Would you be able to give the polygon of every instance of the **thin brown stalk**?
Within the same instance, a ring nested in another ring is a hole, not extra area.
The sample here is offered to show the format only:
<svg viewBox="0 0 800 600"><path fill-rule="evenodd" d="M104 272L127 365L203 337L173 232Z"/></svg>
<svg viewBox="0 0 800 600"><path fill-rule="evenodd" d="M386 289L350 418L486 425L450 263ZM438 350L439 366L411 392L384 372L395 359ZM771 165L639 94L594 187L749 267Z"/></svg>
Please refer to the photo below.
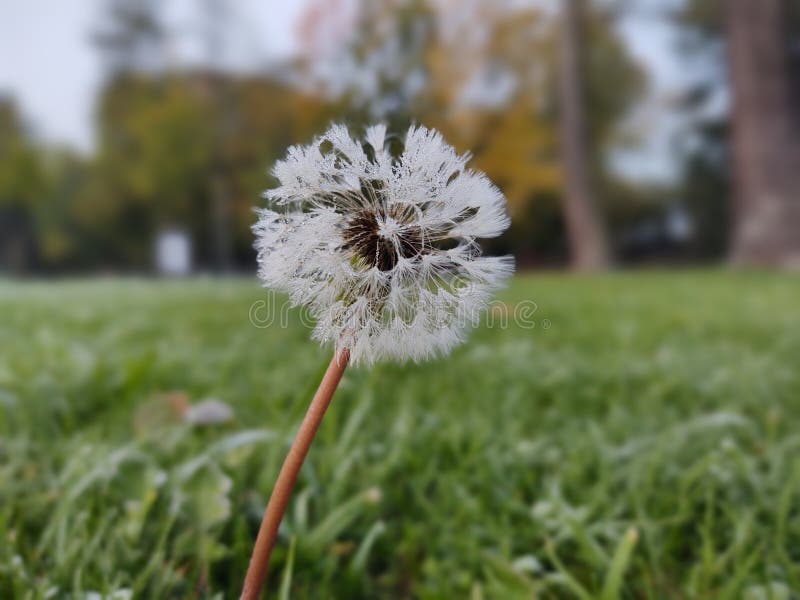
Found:
<svg viewBox="0 0 800 600"><path fill-rule="evenodd" d="M257 600L266 576L270 555L295 482L316 432L349 361L349 351L344 349L337 352L332 359L312 400L282 466L265 511L251 557L240 598L242 600Z"/></svg>

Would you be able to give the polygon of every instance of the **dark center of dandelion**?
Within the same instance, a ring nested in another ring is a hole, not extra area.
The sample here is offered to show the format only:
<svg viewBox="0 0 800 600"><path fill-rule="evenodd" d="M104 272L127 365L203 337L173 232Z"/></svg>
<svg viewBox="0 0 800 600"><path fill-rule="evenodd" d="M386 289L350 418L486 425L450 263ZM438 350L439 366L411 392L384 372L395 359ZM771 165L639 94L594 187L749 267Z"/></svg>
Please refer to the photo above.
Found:
<svg viewBox="0 0 800 600"><path fill-rule="evenodd" d="M424 249L421 230L418 226L411 224L397 210L365 208L354 215L346 225L344 232L345 247L371 267L376 267L382 271L388 271L394 268L400 258L409 258L419 255ZM384 233L381 226L390 220L397 224L396 230L390 236Z"/></svg>

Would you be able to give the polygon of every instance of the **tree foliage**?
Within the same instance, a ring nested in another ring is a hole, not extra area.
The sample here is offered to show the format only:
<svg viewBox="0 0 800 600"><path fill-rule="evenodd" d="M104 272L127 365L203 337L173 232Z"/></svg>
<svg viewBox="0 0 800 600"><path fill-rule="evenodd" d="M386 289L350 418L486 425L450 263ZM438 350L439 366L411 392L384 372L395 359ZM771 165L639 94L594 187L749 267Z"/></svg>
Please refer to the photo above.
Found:
<svg viewBox="0 0 800 600"><path fill-rule="evenodd" d="M307 72L313 77L323 72L324 89L339 90L346 106L376 100L368 105L399 128L415 120L437 128L460 149L474 153L474 164L500 185L509 199L514 224L506 242L519 254L557 254L563 246L558 204L562 183L558 146L557 55L558 24L552 13L536 7L523 7L509 0L460 3L430 0L395 0L377 3L361 2L351 36L342 39L338 48L321 56L308 58ZM592 140L592 163L597 174L602 199L614 188L603 184L613 178L605 164L609 150L625 141L624 119L646 85L645 77L616 31L612 12L594 4L587 13L584 33L591 51L587 55L586 103L590 106L589 134ZM314 69L314 61L349 65L345 70ZM316 19L335 18L336 14L321 12ZM355 119L375 116L356 111ZM547 223L543 231L536 224Z"/></svg>
<svg viewBox="0 0 800 600"><path fill-rule="evenodd" d="M98 210L119 229L129 234L124 258L133 264L145 262L151 250L154 233L166 227L182 227L197 241L210 239L213 226L210 207L214 174L219 174L230 192L228 211L231 217L237 255L241 261L249 255L252 209L267 182L269 166L289 144L309 137L324 121L326 114L322 103L277 82L261 78L224 78L216 74L198 72L166 76L134 75L117 78L106 89L101 99L98 120L98 151L93 192L86 196L83 210L95 214ZM203 265L210 260L208 244L198 243L197 258ZM223 86L227 102L216 103L210 91L212 86ZM223 122L227 125L220 135L219 124Z"/></svg>
<svg viewBox="0 0 800 600"><path fill-rule="evenodd" d="M0 106L0 261L0 269L4 268L13 271L21 271L31 266L35 261L36 232L34 216L37 201L45 193L47 185L43 163L35 145L24 124L15 104L10 101L1 101Z"/></svg>

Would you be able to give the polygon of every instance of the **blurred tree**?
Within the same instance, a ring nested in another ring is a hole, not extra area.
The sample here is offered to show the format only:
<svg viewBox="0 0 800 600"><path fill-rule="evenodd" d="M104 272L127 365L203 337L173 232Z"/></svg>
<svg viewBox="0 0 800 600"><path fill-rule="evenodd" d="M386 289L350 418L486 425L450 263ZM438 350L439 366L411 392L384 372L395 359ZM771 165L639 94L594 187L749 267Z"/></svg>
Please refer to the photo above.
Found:
<svg viewBox="0 0 800 600"><path fill-rule="evenodd" d="M281 81L277 72L253 77L238 76L228 71L224 63L227 8L220 0L205 0L201 7L201 38L207 48L205 67L195 70L166 69L162 48L169 45L167 29L161 24L160 5L148 0L130 3L108 0L104 24L95 40L110 66L110 75L100 97L97 112L97 149L92 178L76 207L79 222L102 251L97 253L112 263L139 267L149 264L155 235L161 230L176 227L188 232L194 241L195 259L202 266L223 270L253 260L250 226L269 164L290 144L305 138L331 116L324 103Z"/></svg>
<svg viewBox="0 0 800 600"><path fill-rule="evenodd" d="M694 258L703 260L724 258L729 248L731 221L731 209L730 205L731 185L729 174L730 158L728 148L729 128L725 118L693 118L687 126L691 128L691 135L686 135L687 143L682 147L683 161L683 172L679 186L679 194L686 202L687 209L692 219L694 229L689 250Z"/></svg>
<svg viewBox="0 0 800 600"><path fill-rule="evenodd" d="M710 241L705 245L720 243L720 222L713 223L713 215L721 215L723 224L730 220L725 216L732 212L731 256L734 261L745 264L797 264L800 259L800 143L800 4L786 0L772 0L756 3L714 0L690 0L676 15L684 33L684 48L690 55L694 64L706 65L696 84L687 96L687 107L692 116L693 138L686 165L685 184L692 204L714 224L707 227L700 219L701 237ZM709 106L719 105L719 90L731 90L733 108L731 112L709 110ZM725 201L732 188L735 199L731 208Z"/></svg>
<svg viewBox="0 0 800 600"><path fill-rule="evenodd" d="M46 175L39 151L34 144L25 127L14 103L9 100L0 100L0 268L15 273L20 273L35 266L37 244L35 222L33 211L36 203L46 193L47 187Z"/></svg>
<svg viewBox="0 0 800 600"><path fill-rule="evenodd" d="M48 184L46 193L41 196L34 209L36 224L39 265L41 269L52 272L78 269L92 264L92 258L96 250L91 229L82 225L77 218L76 208L86 190L92 174L92 161L68 149L54 148L47 151L44 159Z"/></svg>
<svg viewBox="0 0 800 600"><path fill-rule="evenodd" d="M475 166L488 174L507 196L512 217L511 231L502 240L491 243L500 251L514 251L523 262L545 262L564 255L563 225L559 205L561 174L558 162L554 83L555 36L546 14L537 9L519 10L510 2L473 2L464 13L465 7L454 2L439 3L437 35L426 56L430 77L419 102L418 114L423 121L441 130L460 150L473 152Z"/></svg>
<svg viewBox="0 0 800 600"><path fill-rule="evenodd" d="M232 200L230 205L235 257L239 265L251 261L253 256L251 226L254 220L253 207L258 205L262 191L275 183L268 172L274 162L285 155L288 146L309 141L334 118L336 107L317 96L305 93L275 77L246 77L230 80L233 101L230 115L231 130L223 150L225 160L229 166L230 187Z"/></svg>
<svg viewBox="0 0 800 600"><path fill-rule="evenodd" d="M165 77L131 74L114 78L103 91L98 107L98 145L94 184L78 208L85 223L95 219L102 229L97 235L112 257L128 265L148 265L154 236L159 230L172 226L180 226L195 235L204 234L207 221L207 178L211 165L213 134L211 130L212 114L181 77Z"/></svg>
<svg viewBox="0 0 800 600"><path fill-rule="evenodd" d="M730 245L731 209L730 153L729 148L730 130L727 113L719 108L725 104L724 91L727 86L722 29L723 25L721 0L690 0L672 15L680 34L679 49L686 59L687 69L691 69L691 82L679 102L684 122L677 140L676 150L682 158L682 172L679 187L694 221L693 250L698 258L720 259L728 254Z"/></svg>
<svg viewBox="0 0 800 600"><path fill-rule="evenodd" d="M342 18L343 3L319 0L310 4L301 22L303 37L302 59L299 66L305 81L315 92L327 97L338 99L339 109L351 123L362 124L377 120L385 121L394 132L404 129L415 119L420 94L428 78L428 66L425 59L427 49L433 42L435 22L432 10L426 0L357 0L351 4L352 13Z"/></svg>
<svg viewBox="0 0 800 600"><path fill-rule="evenodd" d="M111 236L105 243L116 246L123 264L147 265L154 235L160 230L177 225L188 231L196 242L196 259L201 265L219 267L215 201L221 184L225 187L230 259L240 265L252 258L252 238L249 228L253 221L252 209L266 184L268 168L291 144L308 139L332 116L325 103L269 78L229 76L201 72L167 76L131 76L115 79L102 93L98 114L98 149L93 190L84 196L82 210L88 218L95 214ZM208 84L213 77L213 86L222 89L227 101L218 104L208 92ZM224 119L226 130L224 138L219 135L217 122Z"/></svg>
<svg viewBox="0 0 800 600"><path fill-rule="evenodd" d="M570 244L572 263L575 268L582 270L601 270L607 268L610 261L605 229L600 216L590 176L591 171L587 121L585 116L586 98L583 87L585 75L582 24L582 2L578 0L563 0L562 5L563 16L562 20L560 69L561 73L561 147L564 172L564 213Z"/></svg>
<svg viewBox="0 0 800 600"><path fill-rule="evenodd" d="M213 252L213 263L218 271L227 271L232 267L231 202L231 192L229 184L231 164L227 161L223 150L232 132L233 99L230 92L230 87L222 75L224 67L223 63L226 47L226 26L228 18L228 8L223 0L205 0L201 3L204 9L206 58L208 72L205 78L204 94L211 105L216 118L212 123L213 144L211 169L209 174L211 179L209 219Z"/></svg>
<svg viewBox="0 0 800 600"><path fill-rule="evenodd" d="M478 3L469 20L456 21L450 11L456 8L452 3L443 5L436 43L431 45L426 57L430 79L419 102L418 112L423 119L440 129L459 147L474 153L476 166L492 174L492 178L503 187L514 212L528 200L531 194L548 194L558 190L560 183L554 122L554 97L551 85L553 75L546 61L531 61L530 56L553 57L553 37L542 13L536 10L513 11L508 3ZM482 24L476 31L475 22Z"/></svg>
<svg viewBox="0 0 800 600"><path fill-rule="evenodd" d="M334 117L358 124L382 118L397 132L416 120L440 129L461 151L474 151L474 163L500 185L508 197L514 223L508 237L490 242L499 250L515 251L525 262L561 261L567 253L559 156L558 66L559 28L555 13L543 6L511 0L441 0L329 1L313 3L305 23L306 60L252 76L235 75L220 60L219 28L221 0L205 0L207 65L193 70L168 68L166 52L172 34L162 20L163 3L147 0L104 0L105 11L95 39L109 70L96 107L96 148L89 159L59 149L43 155L14 118L6 119L9 135L0 130L0 145L6 143L0 166L3 181L0 205L13 236L19 268L38 263L59 269L80 266L141 269L151 264L154 238L161 229L178 227L193 236L196 262L201 267L250 264L253 256L250 227L259 192L267 186L267 169L291 144L308 140ZM630 201L605 164L609 150L619 144L622 119L641 89L642 79L605 8L587 2L582 25L590 51L585 54L582 96L586 105L586 168L600 204Z"/></svg>
<svg viewBox="0 0 800 600"><path fill-rule="evenodd" d="M791 82L787 20L790 1L786 0L762 0L757 3L746 0L729 0L726 4L727 39L734 107L733 121L736 194L733 260L740 263L800 266L800 103Z"/></svg>
<svg viewBox="0 0 800 600"><path fill-rule="evenodd" d="M540 262L545 256L561 253L564 244L563 225L557 202L563 188L558 154L558 26L550 11L510 0L459 2L452 0L394 0L355 5L357 10L351 18L342 20L341 11L314 9L311 32L328 39L326 45L307 35L306 76L325 81L323 88L346 106L369 106L374 95L378 116L385 115L396 130L415 120L440 129L457 148L474 152L474 163L500 185L508 197L513 219L507 247ZM606 11L590 6L584 30L592 50L586 62L585 98L591 109L586 126L593 143L588 146L588 168L598 176L598 196L613 188L606 185L605 157L610 147L617 142L618 125L642 89L643 76L629 55ZM363 115L355 120L374 118L367 110L343 110L347 114ZM614 73L615 86L607 85L608 73Z"/></svg>

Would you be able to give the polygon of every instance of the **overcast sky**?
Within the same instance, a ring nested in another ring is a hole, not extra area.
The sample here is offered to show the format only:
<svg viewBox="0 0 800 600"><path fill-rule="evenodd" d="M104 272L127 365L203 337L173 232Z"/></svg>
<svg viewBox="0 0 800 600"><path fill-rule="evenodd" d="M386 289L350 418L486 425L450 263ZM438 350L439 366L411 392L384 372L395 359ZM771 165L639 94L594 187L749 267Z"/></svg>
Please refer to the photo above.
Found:
<svg viewBox="0 0 800 600"><path fill-rule="evenodd" d="M103 0L0 0L0 94L10 94L17 99L27 120L37 134L46 140L66 143L87 151L91 148L93 104L102 73L96 49L92 47L89 36L98 23ZM672 166L668 153L668 138L674 127L674 117L667 109L669 99L681 85L682 67L674 52L674 32L661 21L645 13L626 18L622 30L634 53L645 65L653 85L651 95L639 111L639 118L646 120L650 129L644 150L624 160L626 170L631 168L644 176L668 176ZM296 20L308 0L238 0L229 4L237 33L235 48L231 48L228 62L243 68L254 68L292 53L295 46ZM168 24L184 42L176 51L185 60L202 57L202 46L193 47L191 40L198 41L199 22L190 7L198 0L173 0L169 3Z"/></svg>

